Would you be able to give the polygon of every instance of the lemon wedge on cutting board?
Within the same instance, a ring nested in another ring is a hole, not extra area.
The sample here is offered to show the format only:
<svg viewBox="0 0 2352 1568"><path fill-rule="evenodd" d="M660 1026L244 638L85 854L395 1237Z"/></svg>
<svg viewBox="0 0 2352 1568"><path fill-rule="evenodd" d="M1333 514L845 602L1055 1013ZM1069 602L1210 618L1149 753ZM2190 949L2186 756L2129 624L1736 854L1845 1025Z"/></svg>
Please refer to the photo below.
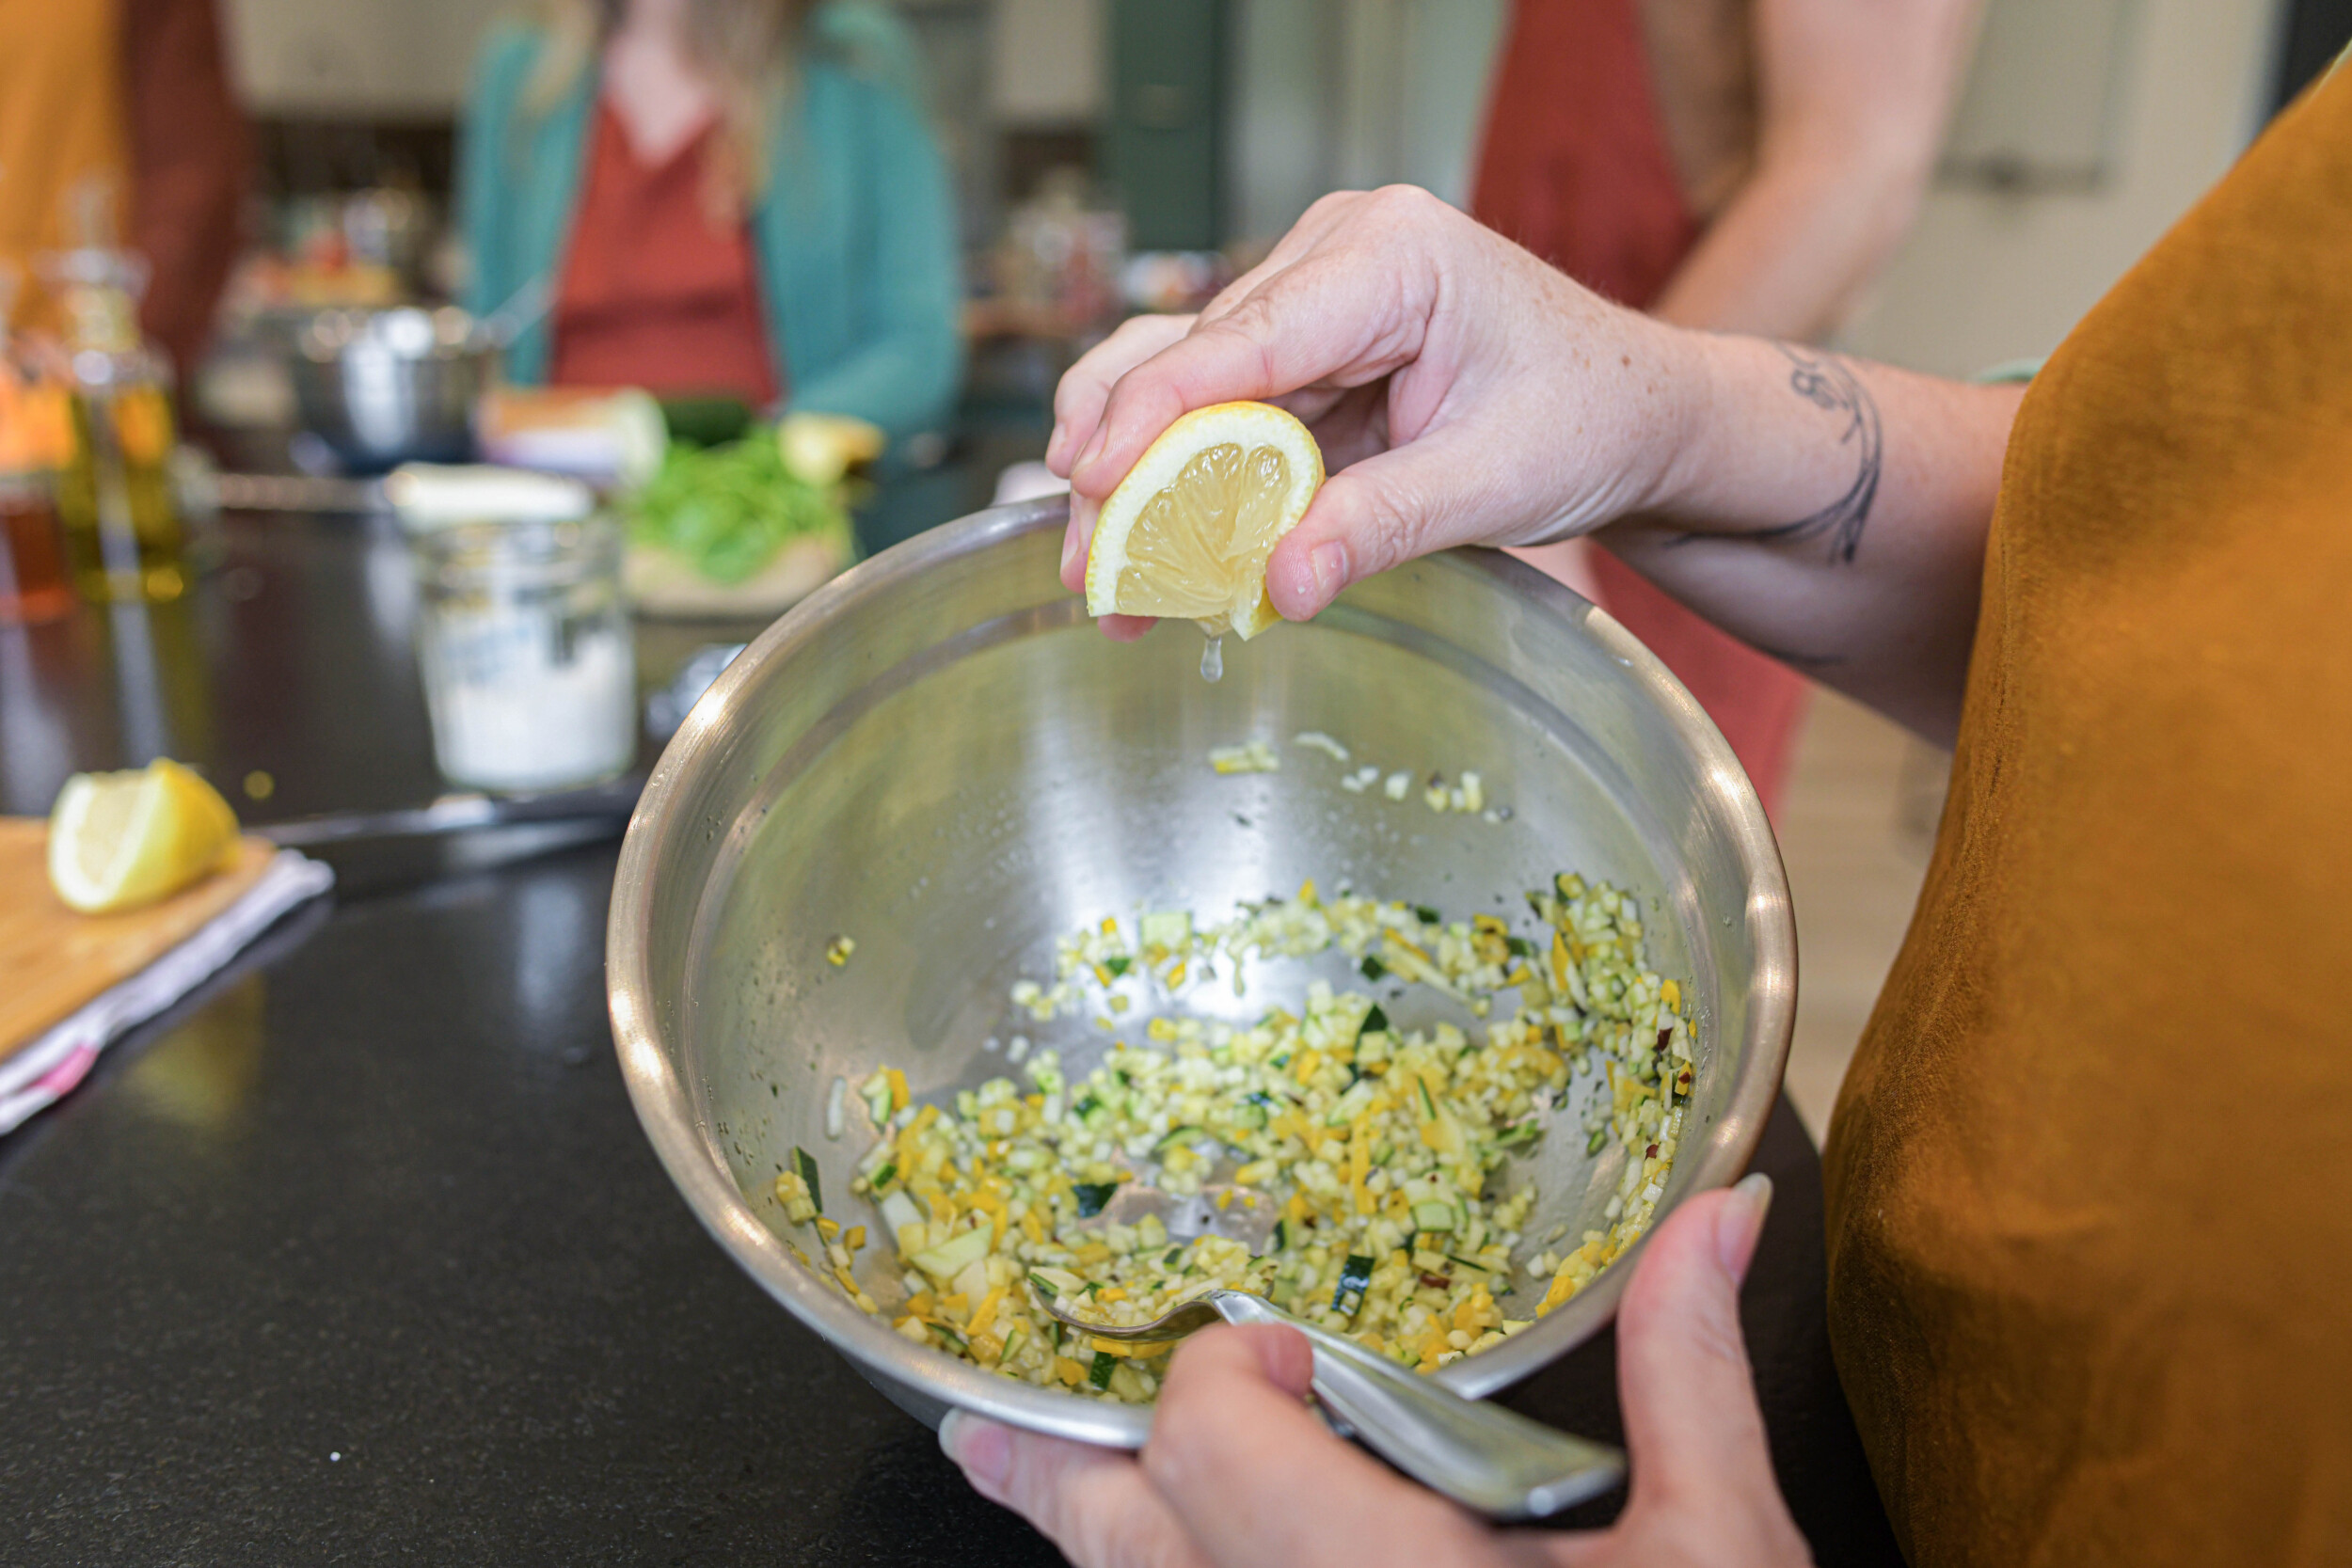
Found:
<svg viewBox="0 0 2352 1568"><path fill-rule="evenodd" d="M1264 404L1238 402L1207 406L1182 417L1155 440L1104 503L1093 536L1087 573L1088 610L1096 616L1113 613L1194 620L1214 639L1231 629L1247 641L1279 619L1265 591L1266 560L1277 543L1298 522L1326 476L1320 449L1304 425L1287 412Z"/></svg>
<svg viewBox="0 0 2352 1568"><path fill-rule="evenodd" d="M112 912L152 902L190 885L228 863L235 855L239 829L233 812L220 794L190 768L161 758L144 769L72 776L61 790L52 812L47 845L48 872L54 890L68 906L83 913Z"/></svg>

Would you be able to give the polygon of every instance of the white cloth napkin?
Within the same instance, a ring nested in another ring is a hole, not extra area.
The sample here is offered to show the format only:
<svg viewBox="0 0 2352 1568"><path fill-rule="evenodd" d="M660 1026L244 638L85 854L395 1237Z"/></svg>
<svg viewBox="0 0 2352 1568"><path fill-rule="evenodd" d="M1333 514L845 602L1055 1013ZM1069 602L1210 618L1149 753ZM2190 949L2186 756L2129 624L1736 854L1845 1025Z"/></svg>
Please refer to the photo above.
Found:
<svg viewBox="0 0 2352 1568"><path fill-rule="evenodd" d="M37 1041L0 1064L0 1134L4 1134L79 1085L106 1046L136 1025L166 1010L215 973L286 911L332 886L332 869L292 850L280 850L253 886L218 915L137 974L115 985L43 1034Z"/></svg>

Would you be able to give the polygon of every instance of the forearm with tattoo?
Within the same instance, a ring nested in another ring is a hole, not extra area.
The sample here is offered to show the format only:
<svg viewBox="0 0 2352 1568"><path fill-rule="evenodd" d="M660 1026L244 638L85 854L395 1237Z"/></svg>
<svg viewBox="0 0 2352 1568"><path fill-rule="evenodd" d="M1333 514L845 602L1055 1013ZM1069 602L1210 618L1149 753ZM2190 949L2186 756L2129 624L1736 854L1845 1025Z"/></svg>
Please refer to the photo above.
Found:
<svg viewBox="0 0 2352 1568"><path fill-rule="evenodd" d="M1850 564L1855 558L1880 485L1884 433L1876 402L1849 368L1837 358L1780 343L1775 345L1792 364L1788 385L1793 392L1843 420L1838 445L1854 447L1858 462L1854 479L1845 492L1821 508L1791 522L1757 531L1753 539L1794 544L1827 537L1827 560L1833 564Z"/></svg>

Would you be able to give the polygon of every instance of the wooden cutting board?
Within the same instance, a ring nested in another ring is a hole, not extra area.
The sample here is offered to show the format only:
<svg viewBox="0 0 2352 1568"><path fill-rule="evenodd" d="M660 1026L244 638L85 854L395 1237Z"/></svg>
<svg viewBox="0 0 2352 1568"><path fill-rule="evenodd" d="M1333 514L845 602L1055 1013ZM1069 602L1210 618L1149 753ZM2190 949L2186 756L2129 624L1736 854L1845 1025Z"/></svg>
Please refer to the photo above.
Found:
<svg viewBox="0 0 2352 1568"><path fill-rule="evenodd" d="M0 817L0 1061L4 1061L55 1024L116 984L136 974L208 923L259 881L277 850L268 841L248 834L241 841L235 864L161 902L119 914L79 915L59 901L49 883L45 862L47 823L40 819Z"/></svg>

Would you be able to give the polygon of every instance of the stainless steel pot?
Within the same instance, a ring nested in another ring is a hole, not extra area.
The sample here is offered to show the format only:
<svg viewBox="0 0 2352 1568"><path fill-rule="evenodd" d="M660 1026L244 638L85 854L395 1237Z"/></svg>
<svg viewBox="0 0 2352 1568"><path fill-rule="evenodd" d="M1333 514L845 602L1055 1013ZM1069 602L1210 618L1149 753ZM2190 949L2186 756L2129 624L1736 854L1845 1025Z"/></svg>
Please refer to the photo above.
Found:
<svg viewBox="0 0 2352 1568"><path fill-rule="evenodd" d="M355 471L378 472L407 461L456 462L473 453L472 410L495 375L498 349L493 339L462 309L405 307L380 310L335 309L317 312L295 326L290 370L301 428L320 436Z"/></svg>
<svg viewBox="0 0 2352 1568"><path fill-rule="evenodd" d="M1795 939L1782 864L1756 795L1713 724L1659 661L1598 609L1507 556L1466 550L1420 561L1354 588L1318 619L1227 650L1223 682L1201 681L1198 633L1167 626L1132 646L1102 639L1055 578L1065 504L1058 499L985 511L880 554L804 600L733 662L694 709L652 772L622 851L607 937L610 1009L626 1080L657 1153L704 1225L764 1288L904 1408L934 1425L951 1405L1089 1442L1139 1445L1150 1413L1008 1380L900 1338L792 1260L771 1184L799 1146L816 1156L831 1211L846 1215L854 1164L875 1134L854 1093L844 1137L824 1135L830 1086L896 1064L920 1098L975 1085L1005 1068L981 1041L1025 1032L1086 1071L1108 1041L1081 1019L1038 1026L1007 1002L1015 979L1050 974L1054 938L1104 914L1184 907L1212 915L1311 877L1467 914L1508 905L1564 868L1614 880L1644 897L1653 964L1684 981L1696 1007L1695 1118L1660 1210L1738 1178L1777 1094L1794 1012ZM1484 1395L1522 1378L1592 1335L1613 1315L1628 1267L1622 1261L1530 1330L1437 1373L1462 1392ZM1514 815L1502 824L1337 788L1338 764L1288 740L1310 728L1337 736L1361 760L1413 772L1477 770ZM1599 1227L1625 1153L1586 1157L1581 1136L1551 1136L1530 1156L1541 1196L1526 1232ZM1252 1017L1309 981L1352 974L1333 954L1316 961L1252 967L1248 999L1214 987L1234 1017ZM1255 736L1278 743L1280 772L1218 777L1205 752ZM860 1278L885 1304L903 1294L883 1245L866 1252ZM1419 991L1385 1006L1406 1027L1444 1015ZM840 934L857 942L846 968L822 958ZM1504 1310L1533 1315L1525 1280Z"/></svg>

